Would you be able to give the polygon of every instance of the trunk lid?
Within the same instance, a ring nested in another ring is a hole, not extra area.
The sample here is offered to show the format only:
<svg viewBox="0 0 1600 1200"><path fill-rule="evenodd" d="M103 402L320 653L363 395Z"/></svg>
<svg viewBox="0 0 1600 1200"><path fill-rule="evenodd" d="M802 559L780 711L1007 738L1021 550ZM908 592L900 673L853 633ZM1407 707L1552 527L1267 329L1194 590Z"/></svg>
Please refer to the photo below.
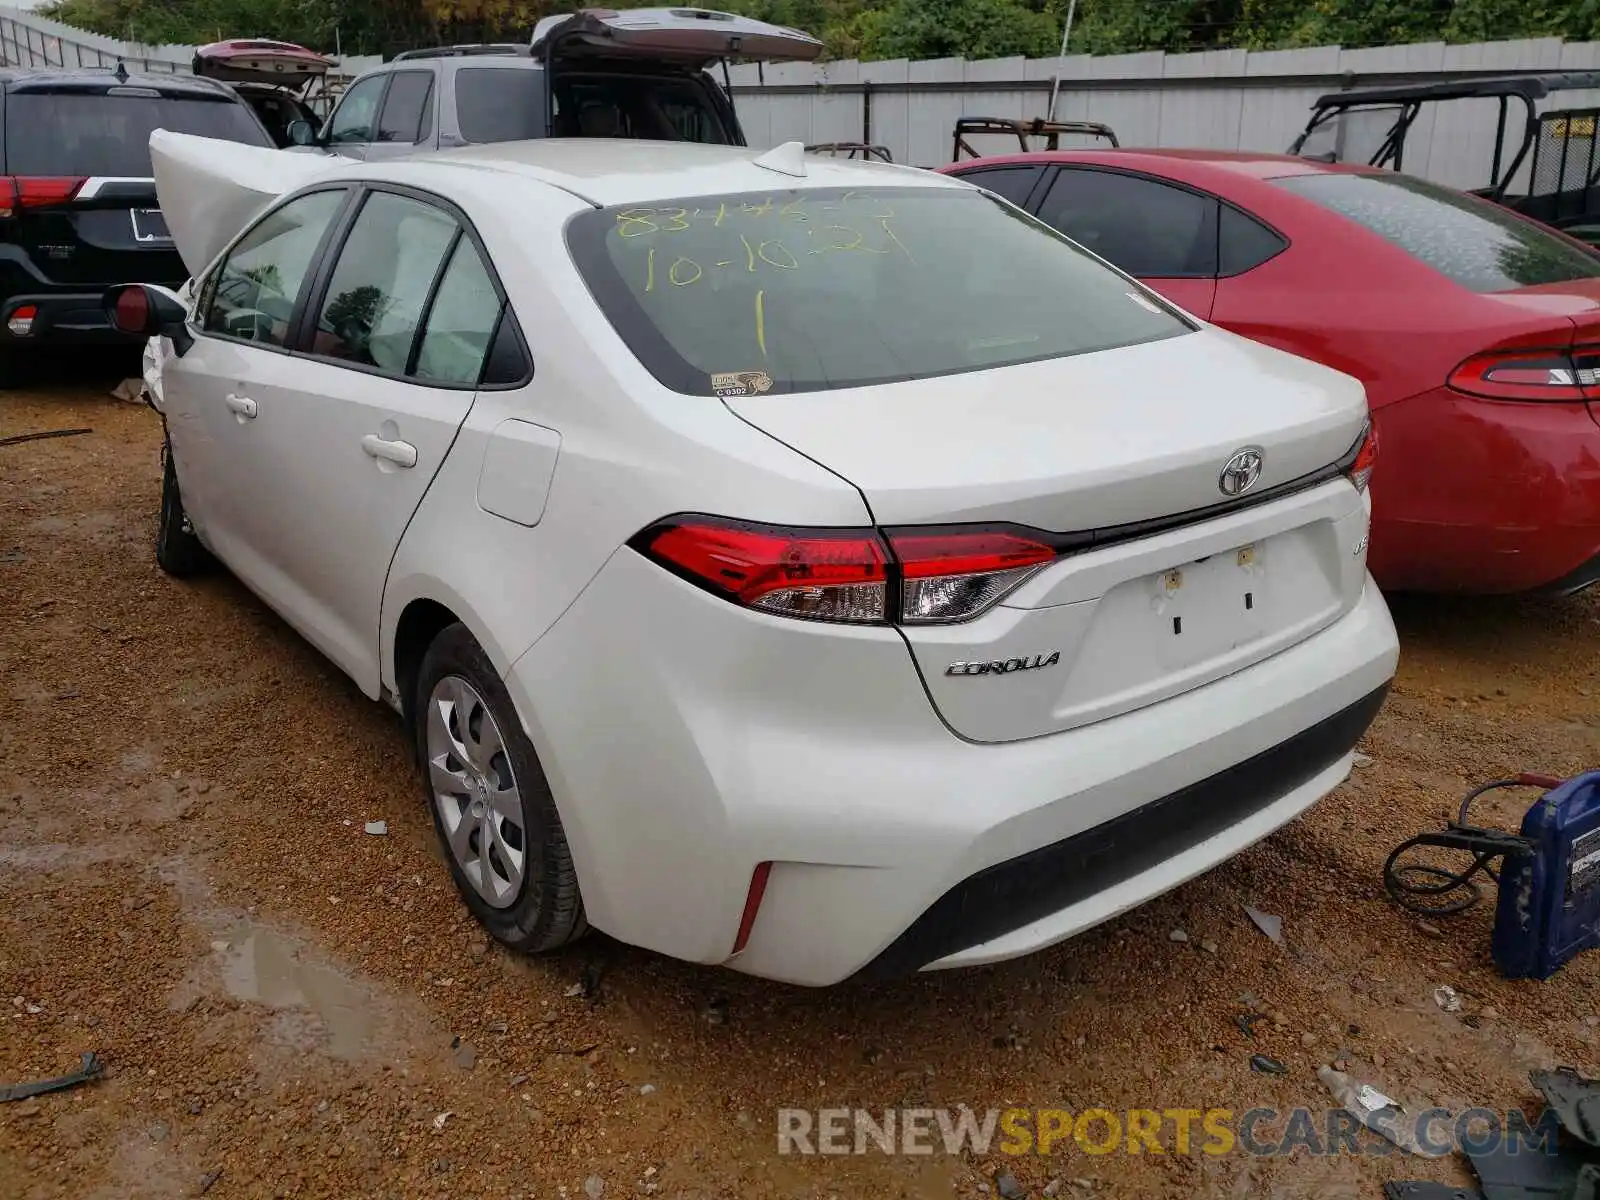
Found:
<svg viewBox="0 0 1600 1200"><path fill-rule="evenodd" d="M848 391L727 399L732 411L859 486L880 526L1007 522L1057 533L1099 531L1101 542L1048 563L996 606L963 624L901 626L936 709L956 733L975 742L1001 742L1058 732L1124 713L1203 685L1308 638L1357 604L1365 581L1366 509L1359 493L1341 478L1249 504L1250 496L1295 483L1326 469L1351 449L1366 419L1361 385L1336 372L1213 329L1189 336L1021 366ZM1219 487L1225 464L1245 446L1261 451L1260 479L1233 502Z"/></svg>
<svg viewBox="0 0 1600 1200"><path fill-rule="evenodd" d="M700 69L717 61L813 61L820 55L824 44L807 33L734 14L688 7L639 9L622 11L596 10L546 17L535 26L531 42L532 53L550 58L595 56L643 59Z"/></svg>

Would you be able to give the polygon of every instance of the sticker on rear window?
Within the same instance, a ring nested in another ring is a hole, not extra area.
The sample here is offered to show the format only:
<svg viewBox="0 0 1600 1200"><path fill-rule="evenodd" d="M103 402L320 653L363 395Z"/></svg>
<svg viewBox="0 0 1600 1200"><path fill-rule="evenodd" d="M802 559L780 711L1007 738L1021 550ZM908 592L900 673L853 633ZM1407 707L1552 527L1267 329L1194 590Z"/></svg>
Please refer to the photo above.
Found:
<svg viewBox="0 0 1600 1200"><path fill-rule="evenodd" d="M768 392L773 387L773 381L770 375L764 371L755 370L750 371L711 373L711 387L713 394L722 397L734 397L758 395Z"/></svg>

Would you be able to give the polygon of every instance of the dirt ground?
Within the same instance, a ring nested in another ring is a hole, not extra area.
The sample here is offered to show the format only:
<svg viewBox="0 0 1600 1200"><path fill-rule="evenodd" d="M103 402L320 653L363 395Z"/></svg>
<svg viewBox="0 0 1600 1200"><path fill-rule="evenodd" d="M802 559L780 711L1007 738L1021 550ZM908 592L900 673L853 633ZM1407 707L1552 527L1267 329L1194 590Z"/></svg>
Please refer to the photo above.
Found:
<svg viewBox="0 0 1600 1200"><path fill-rule="evenodd" d="M1507 983L1488 962L1492 904L1427 927L1385 899L1379 868L1395 842L1441 824L1469 785L1523 769L1568 774L1600 765L1600 599L1396 601L1404 651L1395 690L1362 748L1374 759L1307 816L1205 878L1050 952L1000 967L819 993L677 963L596 937L554 957L531 961L487 945L456 900L393 715L368 700L224 573L187 585L162 576L151 555L158 486L159 419L94 379L0 398L0 435L86 425L89 435L0 447L0 1084L61 1074L92 1049L107 1063L105 1078L76 1090L0 1106L0 1197L807 1197L1008 1195L1378 1197L1385 1178L1468 1179L1462 1159L1088 1154L1074 1147L1047 1157L779 1157L775 1134L778 1107L1029 1106L1109 1109L1328 1106L1314 1069L1342 1054L1360 1076L1414 1106L1530 1106L1529 1068L1569 1063L1593 1075L1600 1061L1600 954L1578 959L1547 983ZM1283 916L1281 946L1250 924L1242 904ZM1463 996L1460 1012L1441 1012L1432 995L1444 983ZM1234 1020L1253 1002L1267 1014L1248 1038ZM1257 1051L1288 1066L1282 1077L1251 1071ZM1514 822L1531 793L1483 812ZM587 976L598 995L570 994Z"/></svg>

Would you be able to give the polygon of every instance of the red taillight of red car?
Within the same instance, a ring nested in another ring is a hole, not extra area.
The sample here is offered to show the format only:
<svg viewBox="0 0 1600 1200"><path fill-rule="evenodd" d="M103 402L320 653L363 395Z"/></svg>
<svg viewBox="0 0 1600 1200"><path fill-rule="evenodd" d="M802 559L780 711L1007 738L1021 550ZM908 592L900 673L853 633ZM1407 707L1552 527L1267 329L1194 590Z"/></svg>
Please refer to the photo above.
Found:
<svg viewBox="0 0 1600 1200"><path fill-rule="evenodd" d="M1359 491L1365 490L1369 484L1378 455L1379 447L1376 426L1370 422L1365 426L1361 440L1354 456L1345 470L1345 474Z"/></svg>
<svg viewBox="0 0 1600 1200"><path fill-rule="evenodd" d="M47 207L71 201L87 180L82 177L56 177L10 176L0 178L0 219L9 218L26 209Z"/></svg>
<svg viewBox="0 0 1600 1200"><path fill-rule="evenodd" d="M677 575L743 606L780 615L832 622L929 624L961 622L980 615L1058 553L1046 542L1021 531L994 528L900 529L881 534L871 529L796 529L709 517L689 516L671 519L643 532L630 544Z"/></svg>
<svg viewBox="0 0 1600 1200"><path fill-rule="evenodd" d="M1546 401L1581 401L1591 397L1600 383L1600 347L1551 349L1504 349L1475 355L1461 363L1449 376L1448 385L1459 392L1490 399Z"/></svg>

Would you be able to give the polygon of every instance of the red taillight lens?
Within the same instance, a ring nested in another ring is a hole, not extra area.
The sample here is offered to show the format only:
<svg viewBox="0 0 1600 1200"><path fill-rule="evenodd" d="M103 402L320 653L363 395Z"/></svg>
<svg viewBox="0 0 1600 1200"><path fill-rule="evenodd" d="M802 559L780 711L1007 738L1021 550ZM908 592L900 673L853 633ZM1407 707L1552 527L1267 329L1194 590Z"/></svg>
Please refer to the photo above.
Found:
<svg viewBox="0 0 1600 1200"><path fill-rule="evenodd" d="M955 530L943 531L889 531L889 542L904 574L899 619L904 623L938 623L970 619L992 606L1041 566L1057 557L1056 549L1043 542L1009 530Z"/></svg>
<svg viewBox="0 0 1600 1200"><path fill-rule="evenodd" d="M1447 385L1458 391L1485 398L1509 400L1544 400L1581 401L1589 397L1593 388L1600 383L1600 351L1592 347L1574 349L1516 349L1488 352L1468 358L1450 374Z"/></svg>
<svg viewBox="0 0 1600 1200"><path fill-rule="evenodd" d="M112 310L113 324L120 332L137 334L146 331L149 326L150 305L148 296L142 286L132 284L118 293Z"/></svg>
<svg viewBox="0 0 1600 1200"><path fill-rule="evenodd" d="M743 605L787 616L856 623L884 621L886 611L888 551L872 530L838 529L790 529L709 518L687 518L646 531L638 545L645 553L682 576Z"/></svg>
<svg viewBox="0 0 1600 1200"><path fill-rule="evenodd" d="M1363 435L1355 454L1345 472L1358 491L1365 490L1369 483L1378 454L1379 447L1376 426L1369 421L1364 430Z"/></svg>
<svg viewBox="0 0 1600 1200"><path fill-rule="evenodd" d="M51 177L13 176L0 180L0 218L12 217L20 210L64 203L71 200L87 180L82 177Z"/></svg>
<svg viewBox="0 0 1600 1200"><path fill-rule="evenodd" d="M630 544L677 575L741 605L785 616L848 623L949 623L980 615L1058 553L1047 542L1020 530L964 527L890 530L883 536L871 529L792 529L712 517L688 516L669 520L643 532Z"/></svg>

